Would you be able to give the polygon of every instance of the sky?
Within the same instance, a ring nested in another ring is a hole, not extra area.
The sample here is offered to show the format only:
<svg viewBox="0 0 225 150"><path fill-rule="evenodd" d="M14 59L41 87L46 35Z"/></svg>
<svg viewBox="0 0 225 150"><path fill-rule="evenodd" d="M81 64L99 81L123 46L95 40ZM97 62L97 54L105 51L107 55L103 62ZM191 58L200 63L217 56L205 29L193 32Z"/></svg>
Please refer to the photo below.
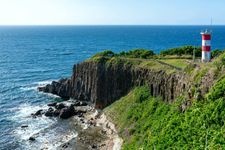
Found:
<svg viewBox="0 0 225 150"><path fill-rule="evenodd" d="M0 25L209 25L212 17L213 25L225 25L225 0L153 0L0 0Z"/></svg>

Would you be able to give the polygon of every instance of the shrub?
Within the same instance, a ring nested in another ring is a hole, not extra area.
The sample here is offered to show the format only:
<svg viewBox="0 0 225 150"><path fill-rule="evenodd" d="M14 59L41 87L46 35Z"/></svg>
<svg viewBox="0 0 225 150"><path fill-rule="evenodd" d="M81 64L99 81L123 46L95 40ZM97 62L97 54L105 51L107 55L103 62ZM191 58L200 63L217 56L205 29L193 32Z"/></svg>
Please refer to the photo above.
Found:
<svg viewBox="0 0 225 150"><path fill-rule="evenodd" d="M224 95L225 97L225 79L222 79L210 90L209 101L194 101L190 107L185 112L181 113L177 108L183 101L183 99L176 103L169 104L162 101L161 99L148 96L146 87L137 87L126 96L117 101L111 106L105 110L107 116L113 117L120 134L124 140L123 146L122 148L126 150L131 149L225 149L225 102Z"/></svg>
<svg viewBox="0 0 225 150"><path fill-rule="evenodd" d="M136 50L132 50L127 52L123 51L118 54L118 56L121 56L131 58L141 58L146 59L151 57L155 55L155 54L152 50L140 49L134 49Z"/></svg>
<svg viewBox="0 0 225 150"><path fill-rule="evenodd" d="M217 50L213 50L211 53L211 57L214 58L220 56L223 52L223 51L216 49Z"/></svg>
<svg viewBox="0 0 225 150"><path fill-rule="evenodd" d="M106 50L101 52L100 52L94 55L93 57L101 57L99 56L104 57L111 57L115 56L114 52L110 50Z"/></svg>
<svg viewBox="0 0 225 150"><path fill-rule="evenodd" d="M211 89L207 96L208 100L216 100L220 98L225 98L225 77L222 78L222 79L217 82L216 83Z"/></svg>
<svg viewBox="0 0 225 150"><path fill-rule="evenodd" d="M176 55L180 56L185 55L193 55L194 50L195 52L195 56L197 57L201 57L201 47L187 46L182 46L184 47L179 47L166 50L161 51L160 54L161 55L165 56L166 55Z"/></svg>

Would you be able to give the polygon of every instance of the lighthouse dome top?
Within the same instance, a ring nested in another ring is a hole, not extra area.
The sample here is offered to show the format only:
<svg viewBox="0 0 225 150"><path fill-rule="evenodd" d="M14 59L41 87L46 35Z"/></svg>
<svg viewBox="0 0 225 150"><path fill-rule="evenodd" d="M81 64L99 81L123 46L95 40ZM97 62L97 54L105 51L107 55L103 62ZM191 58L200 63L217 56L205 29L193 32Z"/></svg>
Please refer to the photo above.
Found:
<svg viewBox="0 0 225 150"><path fill-rule="evenodd" d="M201 32L202 36L203 34L205 35L209 35L213 32L211 30L210 32L207 28L206 30L202 30Z"/></svg>

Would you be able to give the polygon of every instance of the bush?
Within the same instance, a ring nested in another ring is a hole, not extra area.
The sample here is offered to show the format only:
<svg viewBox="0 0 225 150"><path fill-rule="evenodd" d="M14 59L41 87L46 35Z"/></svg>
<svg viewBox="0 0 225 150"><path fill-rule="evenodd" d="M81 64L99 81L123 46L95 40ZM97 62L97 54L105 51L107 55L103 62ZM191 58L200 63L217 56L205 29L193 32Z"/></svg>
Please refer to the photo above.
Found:
<svg viewBox="0 0 225 150"><path fill-rule="evenodd" d="M118 56L121 56L131 58L141 58L145 59L150 58L156 54L151 50L141 49L134 49L136 50L132 50L127 52L123 51L118 54Z"/></svg>
<svg viewBox="0 0 225 150"><path fill-rule="evenodd" d="M223 51L216 49L217 50L213 50L211 53L211 57L213 58L217 57L223 53Z"/></svg>
<svg viewBox="0 0 225 150"><path fill-rule="evenodd" d="M225 149L225 102L224 95L225 97L225 78L216 83L215 86L210 91L209 101L194 101L192 105L185 112L181 113L177 107L183 102L183 100L178 103L173 103L169 104L164 102L160 99L149 96L146 92L148 91L147 87L137 87L126 96L117 101L105 110L106 114L116 123L120 134L124 141L122 149L194 149Z"/></svg>
<svg viewBox="0 0 225 150"><path fill-rule="evenodd" d="M110 50L106 50L102 52L100 52L98 53L93 56L94 57L111 57L115 56L114 52Z"/></svg>
<svg viewBox="0 0 225 150"><path fill-rule="evenodd" d="M222 79L216 82L216 83L211 89L207 96L208 100L212 100L210 101L216 100L220 98L225 98L225 77L222 78Z"/></svg>
<svg viewBox="0 0 225 150"><path fill-rule="evenodd" d="M184 46L182 47L174 48L166 50L161 51L160 54L161 55L165 56L166 55L176 55L180 56L185 55L193 55L194 49L195 51L195 56L197 57L201 57L201 47L188 46Z"/></svg>

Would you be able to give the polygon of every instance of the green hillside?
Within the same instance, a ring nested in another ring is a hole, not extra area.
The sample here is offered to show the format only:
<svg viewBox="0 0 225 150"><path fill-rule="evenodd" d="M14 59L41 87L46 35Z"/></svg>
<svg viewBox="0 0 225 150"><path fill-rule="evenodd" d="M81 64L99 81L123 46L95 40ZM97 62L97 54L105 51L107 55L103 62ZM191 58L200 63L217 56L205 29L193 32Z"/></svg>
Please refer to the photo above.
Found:
<svg viewBox="0 0 225 150"><path fill-rule="evenodd" d="M215 74L214 83L209 92L199 99L195 98L188 101L185 95L178 98L172 103L165 102L159 97L151 97L149 89L144 86L135 88L129 92L129 94L123 97L104 110L104 111L110 120L115 123L120 135L124 139L123 149L147 149L145 150L154 149L225 149L225 73L224 75L225 67L225 53L224 53L210 63L206 64L198 64L197 67L190 69L190 65L184 69L191 75L194 83L200 82L202 77L208 72L211 72ZM199 88L194 86L193 92L198 91L194 88ZM168 63L175 63L172 61L168 61ZM182 107L186 107L183 112Z"/></svg>

